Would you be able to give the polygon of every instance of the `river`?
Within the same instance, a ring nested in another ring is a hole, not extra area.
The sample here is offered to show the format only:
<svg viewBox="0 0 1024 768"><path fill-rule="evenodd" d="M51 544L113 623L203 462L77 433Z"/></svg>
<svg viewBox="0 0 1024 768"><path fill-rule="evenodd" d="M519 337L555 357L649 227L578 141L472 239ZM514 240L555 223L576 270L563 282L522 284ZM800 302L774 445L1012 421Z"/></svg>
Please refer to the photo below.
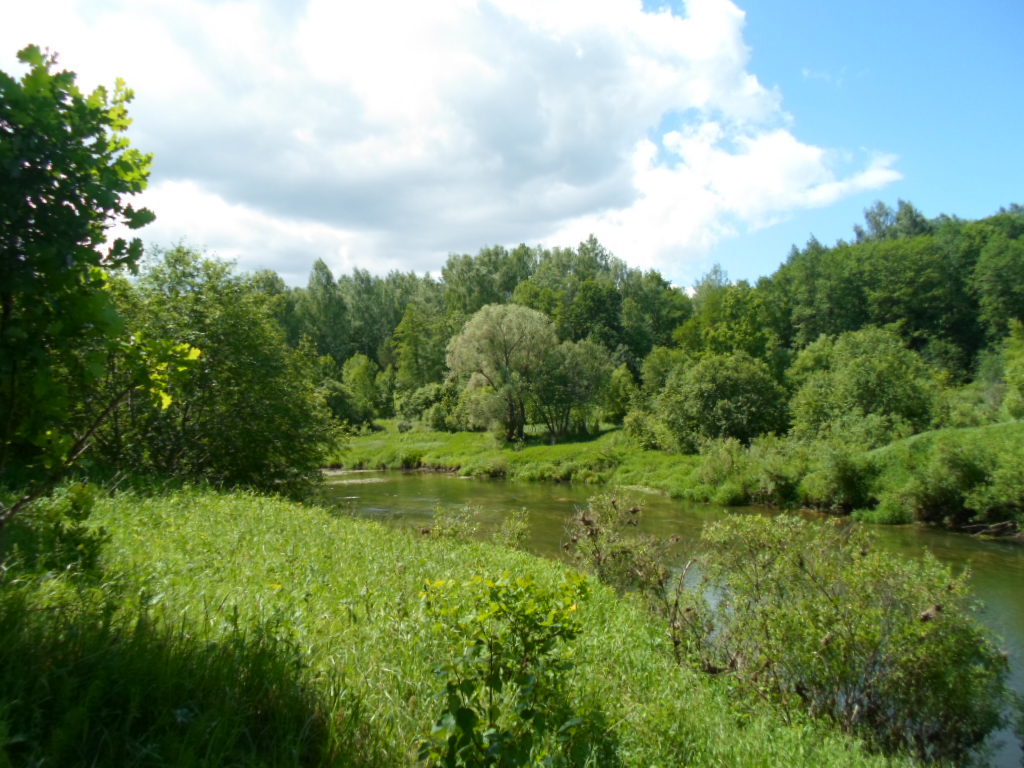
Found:
<svg viewBox="0 0 1024 768"><path fill-rule="evenodd" d="M331 476L327 486L326 501L354 515L417 528L429 527L435 507L457 508L469 504L479 509L480 533L486 535L497 528L508 511L525 507L529 513L529 549L537 554L559 558L565 519L599 489L587 486L470 479L435 473L359 472ZM1001 638L1004 649L1010 654L1012 688L1024 696L1024 546L1018 543L980 540L959 534L913 526L890 527L880 526L876 529L882 547L913 557L927 550L955 569L969 568L974 591L983 604L980 618ZM641 500L644 509L639 530L659 536L680 535L684 558L687 542L696 542L703 525L728 513L724 508L680 502L657 495L618 491ZM1019 768L1024 765L1024 749L1008 731L997 735L990 764L996 768Z"/></svg>

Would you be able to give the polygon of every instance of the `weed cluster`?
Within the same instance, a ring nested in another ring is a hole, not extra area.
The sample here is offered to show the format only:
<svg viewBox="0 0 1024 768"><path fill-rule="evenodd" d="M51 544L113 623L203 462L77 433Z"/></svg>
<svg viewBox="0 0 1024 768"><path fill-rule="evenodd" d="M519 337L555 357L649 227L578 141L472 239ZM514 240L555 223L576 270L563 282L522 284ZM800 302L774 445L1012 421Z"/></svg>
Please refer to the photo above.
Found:
<svg viewBox="0 0 1024 768"><path fill-rule="evenodd" d="M554 589L543 588L528 578L512 578L507 572L496 579L475 578L458 586L450 580L428 581L421 596L428 616L435 620L438 631L445 636L448 657L435 670L444 685L437 695L441 710L428 738L422 742L418 756L429 765L477 767L543 765L582 765L607 747L600 742L576 737L589 729L565 699L565 674L572 666L572 654L567 644L583 630L576 610L588 592L585 580L571 577Z"/></svg>

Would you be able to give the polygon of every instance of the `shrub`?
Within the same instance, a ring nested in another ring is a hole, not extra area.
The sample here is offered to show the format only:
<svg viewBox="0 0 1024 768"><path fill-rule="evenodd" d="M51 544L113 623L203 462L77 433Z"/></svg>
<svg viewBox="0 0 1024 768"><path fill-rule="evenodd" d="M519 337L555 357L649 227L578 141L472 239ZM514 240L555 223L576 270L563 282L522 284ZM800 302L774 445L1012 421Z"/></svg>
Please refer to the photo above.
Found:
<svg viewBox="0 0 1024 768"><path fill-rule="evenodd" d="M883 496L876 508L867 508L854 510L850 515L856 520L863 523L887 525L898 525L912 522L912 517L905 505L901 503L899 499L889 494Z"/></svg>
<svg viewBox="0 0 1024 768"><path fill-rule="evenodd" d="M578 603L588 594L583 579L567 579L560 588L544 589L527 578L513 579L507 572L497 579L476 578L459 586L448 580L428 582L421 596L427 613L446 636L450 656L436 668L445 685L437 695L442 709L429 737L422 741L418 756L430 766L514 766L566 764L557 758L570 753L574 734L582 722L563 701L561 690L565 672L573 665L563 643L576 637L582 628L577 616Z"/></svg>
<svg viewBox="0 0 1024 768"><path fill-rule="evenodd" d="M986 481L974 487L965 497L965 502L968 507L978 510L979 515L988 520L1012 518L1020 522L1024 521L1024 467L1019 456L1008 450L996 457L996 465Z"/></svg>
<svg viewBox="0 0 1024 768"><path fill-rule="evenodd" d="M627 530L637 527L642 510L638 503L612 494L601 494L591 498L586 507L579 508L566 525L566 540L563 545L572 560L582 569L592 573L601 581L611 586L621 593L632 592L641 594L656 612L663 612L666 607L667 594L666 590L671 573L666 565L668 548L676 542L676 538L665 542Z"/></svg>
<svg viewBox="0 0 1024 768"><path fill-rule="evenodd" d="M480 514L480 508L468 504L457 507L438 505L434 507L433 525L429 532L433 537L467 540L473 538L479 529L478 519Z"/></svg>
<svg viewBox="0 0 1024 768"><path fill-rule="evenodd" d="M678 370L670 376L658 400L670 430L681 445L694 447L703 439L732 437L746 443L758 435L783 429L786 424L784 393L765 364L742 353L707 356L691 368Z"/></svg>
<svg viewBox="0 0 1024 768"><path fill-rule="evenodd" d="M897 437L927 428L933 417L937 392L936 374L917 353L904 347L902 340L891 330L868 327L842 334L836 338L823 337L800 352L789 371L789 375L797 389L790 403L794 434L803 437L816 437L828 434L861 433L871 446L883 444ZM874 417L873 421L865 422L866 417Z"/></svg>
<svg viewBox="0 0 1024 768"><path fill-rule="evenodd" d="M784 713L802 711L834 721L842 729L859 734L878 749L910 752L923 759L962 762L987 735L1004 722L1004 709L1008 702L1006 658L974 617L965 574L955 576L930 555L914 561L877 551L870 533L855 524L819 524L791 517L738 516L706 527L698 565L704 577L699 588L683 596L688 603L677 615L686 651L696 664L710 673L727 674L739 691L773 699Z"/></svg>
<svg viewBox="0 0 1024 768"><path fill-rule="evenodd" d="M969 446L951 442L937 442L925 465L919 468L899 494L916 519L931 522L942 522L953 525L961 525L975 518L978 510L971 507L969 501L974 491L986 483L994 466L994 458L990 453L975 446Z"/></svg>
<svg viewBox="0 0 1024 768"><path fill-rule="evenodd" d="M418 420L426 410L436 403L440 401L443 395L443 388L441 384L432 383L411 391L406 391L396 397L396 410L399 416L408 421Z"/></svg>
<svg viewBox="0 0 1024 768"><path fill-rule="evenodd" d="M809 507L829 511L847 513L856 508L867 507L870 502L870 483L874 471L869 461L864 455L841 444L821 442L816 444L820 454L812 469L799 484L800 502Z"/></svg>
<svg viewBox="0 0 1024 768"><path fill-rule="evenodd" d="M799 483L808 471L813 452L804 442L773 436L764 436L754 441L748 450L751 464L748 485L748 491L752 502L787 507L796 505L799 501Z"/></svg>
<svg viewBox="0 0 1024 768"><path fill-rule="evenodd" d="M735 481L728 481L717 487L712 497L713 502L721 506L742 506L750 503L750 497L742 485Z"/></svg>
<svg viewBox="0 0 1024 768"><path fill-rule="evenodd" d="M88 522L98 495L97 487L77 481L60 486L49 495L37 499L26 508L4 533L0 555L0 566L7 568L18 566L29 570L60 571L72 574L90 573L96 571L102 546L110 537L103 527L90 526Z"/></svg>
<svg viewBox="0 0 1024 768"><path fill-rule="evenodd" d="M656 450L677 451L679 446L675 438L666 424L655 415L645 410L632 410L625 417L623 423L623 431L632 443L643 450Z"/></svg>
<svg viewBox="0 0 1024 768"><path fill-rule="evenodd" d="M529 515L525 507L510 511L492 538L495 543L512 549L525 550L529 536Z"/></svg>

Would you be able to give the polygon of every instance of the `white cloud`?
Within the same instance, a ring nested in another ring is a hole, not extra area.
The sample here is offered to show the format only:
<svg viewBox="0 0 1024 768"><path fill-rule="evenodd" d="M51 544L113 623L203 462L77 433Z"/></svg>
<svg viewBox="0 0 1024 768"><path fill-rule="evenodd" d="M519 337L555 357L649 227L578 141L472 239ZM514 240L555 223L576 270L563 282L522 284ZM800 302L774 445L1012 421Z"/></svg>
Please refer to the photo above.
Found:
<svg viewBox="0 0 1024 768"><path fill-rule="evenodd" d="M395 0L386 4L328 0L295 3L182 0L37 0L12 6L0 35L0 67L11 72L13 51L30 41L52 47L88 86L123 76L136 91L134 142L157 156L148 200L160 218L144 235L163 243L183 239L237 259L243 268L271 267L300 283L318 256L337 270L438 269L448 251L471 251L493 242L570 244L594 231L621 258L677 277L685 260L700 259L721 239L898 179L893 157L864 155L861 170L840 176L836 152L803 143L794 135L779 92L765 88L749 70L742 11L727 0L689 0L686 17L644 12L638 0Z"/></svg>

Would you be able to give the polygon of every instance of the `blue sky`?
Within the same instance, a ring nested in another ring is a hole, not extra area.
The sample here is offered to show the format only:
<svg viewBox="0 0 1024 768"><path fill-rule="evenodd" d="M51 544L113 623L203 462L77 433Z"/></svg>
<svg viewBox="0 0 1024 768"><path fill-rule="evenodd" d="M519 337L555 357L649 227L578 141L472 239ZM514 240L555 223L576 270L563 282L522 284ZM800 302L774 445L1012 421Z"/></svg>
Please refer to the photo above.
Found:
<svg viewBox="0 0 1024 768"><path fill-rule="evenodd" d="M825 243L847 236L873 201L909 200L930 217L943 212L976 219L1012 202L1023 202L1024 152L1021 147L1024 4L1017 0L971 3L866 0L857 4L707 0L642 5L634 0L392 0L388 5L322 0L38 0L10 5L0 30L0 70L17 72L14 51L30 42L54 49L87 87L124 77L135 90L133 142L157 157L145 201L159 216L142 234L154 246L183 241L236 261L241 269L273 268L293 284L303 284L315 259L323 258L336 274L354 269L438 272L449 252L473 252L489 244L573 245L592 232L631 266L658 269L676 284L688 286L717 262L736 280L768 274L812 233Z"/></svg>
<svg viewBox="0 0 1024 768"><path fill-rule="evenodd" d="M898 156L895 167L904 177L875 192L857 195L824 209L805 212L778 226L723 244L712 254L735 277L751 277L770 271L792 242L802 246L811 232L827 244L851 236L852 224L861 221L863 209L879 198L894 206L897 199L910 201L929 217L945 213L966 218L982 218L1013 202L1024 204L1024 3L1014 0L987 0L975 3L911 0L895 2L823 3L778 1L746 4L745 39L751 50L750 69L769 87L777 87L783 94L785 109L794 117L793 131L807 142L838 147L866 146Z"/></svg>

